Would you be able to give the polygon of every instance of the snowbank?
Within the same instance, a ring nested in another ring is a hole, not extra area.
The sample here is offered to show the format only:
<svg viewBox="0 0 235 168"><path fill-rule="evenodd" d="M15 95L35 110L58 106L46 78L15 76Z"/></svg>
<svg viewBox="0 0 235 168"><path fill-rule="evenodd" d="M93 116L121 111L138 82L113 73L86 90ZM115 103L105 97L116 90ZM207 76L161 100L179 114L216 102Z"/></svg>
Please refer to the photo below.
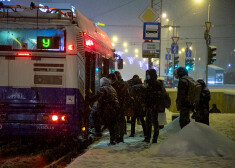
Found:
<svg viewBox="0 0 235 168"><path fill-rule="evenodd" d="M195 122L191 122L186 126L184 128L161 144L158 150L158 151L153 152L155 151L151 150L151 153L157 156L179 156L183 157L200 156L227 157L231 156L234 157L235 155L235 143L231 140L225 136L208 126L207 125ZM169 129L169 131L173 130L175 129Z"/></svg>
<svg viewBox="0 0 235 168"><path fill-rule="evenodd" d="M212 127L216 128L220 128L219 131L228 136L233 137L235 125L234 122L235 118L235 114L226 115L224 114L210 114L210 127L192 121L191 123L181 130L179 124L179 117L170 123L163 129L161 130L157 144L146 143L142 142L144 138L142 132L142 127L137 124L136 127L136 137L129 137L130 131L130 124L127 124L128 131L128 135L125 136L125 143L121 143L113 146L108 146L109 140L109 136L104 135L102 139L91 146L87 152L77 158L66 167L71 168L121 168L154 168L158 167L171 168L183 168L200 167L213 168L217 167L222 168L235 168L235 159L234 154L235 150L234 145L235 141L231 141L223 135L214 130ZM220 157L222 156L233 156L231 157ZM166 118L171 119L170 115Z"/></svg>

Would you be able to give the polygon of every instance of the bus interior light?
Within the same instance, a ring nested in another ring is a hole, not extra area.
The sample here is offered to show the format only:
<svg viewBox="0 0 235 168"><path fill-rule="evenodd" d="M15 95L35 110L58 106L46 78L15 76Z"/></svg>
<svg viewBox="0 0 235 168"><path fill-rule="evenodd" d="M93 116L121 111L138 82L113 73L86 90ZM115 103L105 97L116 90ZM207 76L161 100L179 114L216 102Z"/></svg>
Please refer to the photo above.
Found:
<svg viewBox="0 0 235 168"><path fill-rule="evenodd" d="M68 45L68 49L69 51L73 51L74 50L74 46L75 45L72 44Z"/></svg>
<svg viewBox="0 0 235 168"><path fill-rule="evenodd" d="M18 52L17 55L20 56L31 56L31 53L23 52Z"/></svg>

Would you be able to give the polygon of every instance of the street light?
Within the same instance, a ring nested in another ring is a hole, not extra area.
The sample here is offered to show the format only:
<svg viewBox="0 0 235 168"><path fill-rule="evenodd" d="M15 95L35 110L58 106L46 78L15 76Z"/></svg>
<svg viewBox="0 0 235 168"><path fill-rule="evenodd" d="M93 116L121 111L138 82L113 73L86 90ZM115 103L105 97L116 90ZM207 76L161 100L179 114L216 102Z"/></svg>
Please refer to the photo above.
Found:
<svg viewBox="0 0 235 168"><path fill-rule="evenodd" d="M137 49L135 49L135 53L138 53L140 51Z"/></svg>
<svg viewBox="0 0 235 168"><path fill-rule="evenodd" d="M125 47L127 47L128 43L127 45L127 42L124 42L123 45Z"/></svg>
<svg viewBox="0 0 235 168"><path fill-rule="evenodd" d="M162 18L166 18L167 16L167 14L166 13L162 13Z"/></svg>
<svg viewBox="0 0 235 168"><path fill-rule="evenodd" d="M115 44L118 40L118 37L117 36L113 36L112 40Z"/></svg>

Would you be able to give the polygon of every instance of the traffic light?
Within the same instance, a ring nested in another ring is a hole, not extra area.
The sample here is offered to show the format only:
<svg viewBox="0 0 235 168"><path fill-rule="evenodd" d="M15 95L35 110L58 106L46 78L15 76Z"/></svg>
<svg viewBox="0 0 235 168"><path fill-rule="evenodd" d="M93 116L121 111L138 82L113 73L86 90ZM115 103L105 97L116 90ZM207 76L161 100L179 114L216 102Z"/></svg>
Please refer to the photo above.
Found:
<svg viewBox="0 0 235 168"><path fill-rule="evenodd" d="M216 57L215 59L216 53L216 48L217 50L216 46L208 46L208 65L213 64L215 61L216 63Z"/></svg>
<svg viewBox="0 0 235 168"><path fill-rule="evenodd" d="M172 62L169 62L169 66L168 69L169 67L168 72L171 73L172 73L173 68L171 67L173 67Z"/></svg>
<svg viewBox="0 0 235 168"><path fill-rule="evenodd" d="M175 56L174 59L174 68L178 68L179 66L179 56Z"/></svg>
<svg viewBox="0 0 235 168"><path fill-rule="evenodd" d="M194 65L194 59L190 59L190 64L189 62L190 69L193 69Z"/></svg>
<svg viewBox="0 0 235 168"><path fill-rule="evenodd" d="M188 69L188 71L193 69L194 65L194 59L190 58L186 59L185 60L185 67L187 71Z"/></svg>
<svg viewBox="0 0 235 168"><path fill-rule="evenodd" d="M185 66L186 70L190 70L190 59L185 59Z"/></svg>

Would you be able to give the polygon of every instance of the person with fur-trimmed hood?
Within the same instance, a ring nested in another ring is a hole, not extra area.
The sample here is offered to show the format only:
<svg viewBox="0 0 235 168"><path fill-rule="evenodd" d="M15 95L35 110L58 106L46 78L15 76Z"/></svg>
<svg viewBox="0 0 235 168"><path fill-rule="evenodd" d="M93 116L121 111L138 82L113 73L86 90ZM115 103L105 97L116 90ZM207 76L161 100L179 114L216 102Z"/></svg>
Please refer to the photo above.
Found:
<svg viewBox="0 0 235 168"><path fill-rule="evenodd" d="M188 71L183 67L179 67L174 71L174 75L176 79L179 79L178 88L176 103L177 109L178 110L180 111L180 127L182 128L188 124L190 123L190 111L191 107L189 102L188 100L188 96L189 84L187 80L183 77L188 76Z"/></svg>
<svg viewBox="0 0 235 168"><path fill-rule="evenodd" d="M99 106L101 113L101 118L103 119L104 125L106 125L107 126L110 133L110 144L113 145L116 143L117 133L117 118L119 107L120 109L118 98L116 91L110 84L110 80L105 77L104 77L100 79L100 89L98 93L90 98L90 102L94 102L98 100Z"/></svg>

